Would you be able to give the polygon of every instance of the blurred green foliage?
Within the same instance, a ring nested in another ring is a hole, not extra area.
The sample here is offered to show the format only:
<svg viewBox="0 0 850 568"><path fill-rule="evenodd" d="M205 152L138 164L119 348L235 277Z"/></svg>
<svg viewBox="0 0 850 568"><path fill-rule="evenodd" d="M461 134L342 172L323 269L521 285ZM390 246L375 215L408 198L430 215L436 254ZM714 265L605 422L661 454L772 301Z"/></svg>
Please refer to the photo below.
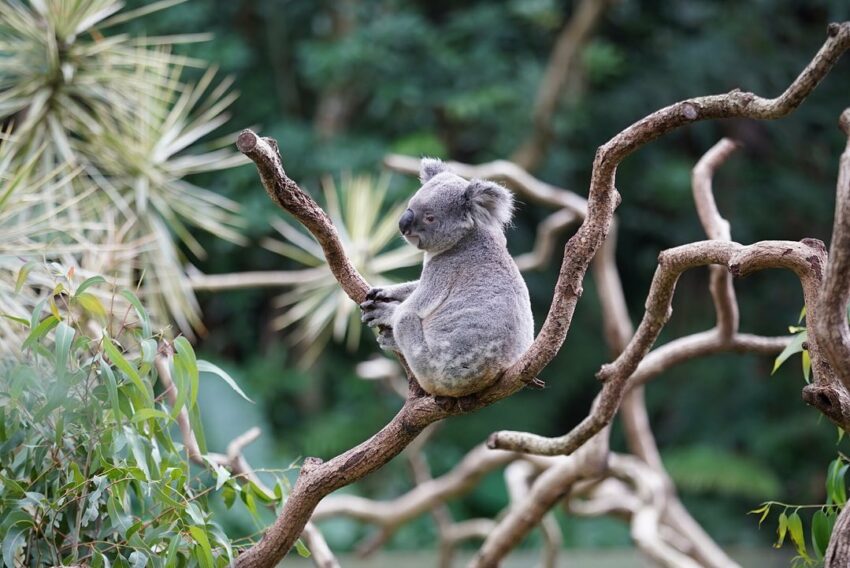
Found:
<svg viewBox="0 0 850 568"><path fill-rule="evenodd" d="M159 34L215 32L214 41L182 47L181 52L218 63L242 93L232 107L232 128L254 125L278 139L288 174L317 195L321 175L377 170L385 152L429 153L473 163L509 156L530 128L534 97L555 37L573 9L573 2L555 0L467 1L359 0L309 2L301 0L194 0L126 26L132 31ZM681 98L741 88L774 97L796 76L825 38L826 23L850 18L850 6L843 0L677 0L622 0L607 12L553 121L555 139L537 176L584 195L595 149L631 122ZM738 138L745 147L719 171L715 185L720 210L730 220L735 240L828 238L841 139L836 118L848 104L850 61L846 57L796 113L775 123L729 120L694 125L651 144L619 167L618 188L622 194L618 259L632 316L639 318L659 250L703 238L691 202L688 169L722 135ZM653 426L662 448L710 447L727 456L744 456L768 474L748 489L715 483L682 488L683 499L710 533L724 542L770 541L771 534L757 535L745 513L756 505L766 479L779 479L784 500L802 502L823 499L823 463L836 452L832 428L801 403L799 373L783 367L771 378L772 360L753 356L723 355L678 366L649 386L647 395ZM401 404L395 395L356 378L353 366L377 349L365 343L355 355L328 347L309 371L298 371L283 339L270 329L274 291L240 291L201 296L208 332L198 347L207 357L228 366L265 411L279 455L264 457L279 464L304 455L330 456L370 436ZM544 374L547 392L524 391L490 409L448 421L426 451L436 475L449 469L464 452L498 428L523 429L549 435L561 434L584 416L599 386L592 375L607 358L592 281L588 280L564 348ZM771 335L783 333L803 302L794 276L770 271L737 282L744 330ZM276 216L251 167L199 178L198 183L241 203L248 237L256 241L273 234L268 221ZM680 280L673 318L660 341L714 325L705 272L694 271ZM258 246L240 247L198 234L209 255L199 266L207 273L296 267ZM457 514L493 516L508 499L498 474L451 506ZM356 490L377 498L393 497L411 485L403 464L395 463L360 483ZM508 240L514 253L528 250L544 210L523 205ZM567 539L582 535L581 543L626 543L627 531L610 532L611 521L589 523L583 532L571 518ZM547 311L558 263L546 270L526 276L539 320ZM425 519L399 532L393 542L401 546L423 546ZM337 523L330 540L350 544L368 529ZM389 192L401 198L414 190L414 180L395 178ZM222 415L232 402L222 396L206 405L211 416ZM702 468L722 467L726 460L701 460ZM615 432L614 448L622 447L621 436Z"/></svg>

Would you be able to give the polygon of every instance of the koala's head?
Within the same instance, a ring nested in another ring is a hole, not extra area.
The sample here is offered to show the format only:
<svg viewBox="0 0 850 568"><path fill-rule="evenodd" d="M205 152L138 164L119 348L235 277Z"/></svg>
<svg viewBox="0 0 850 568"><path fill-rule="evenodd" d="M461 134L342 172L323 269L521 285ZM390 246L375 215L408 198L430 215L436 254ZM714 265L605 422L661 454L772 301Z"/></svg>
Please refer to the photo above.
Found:
<svg viewBox="0 0 850 568"><path fill-rule="evenodd" d="M510 223L513 211L513 197L511 192L495 182L475 179L467 180L452 172L439 159L423 158L420 167L420 180L423 185L409 201L408 208L400 218L399 227L402 234L407 241L422 250L435 253L446 251L455 245L475 227L481 227L502 234L505 226Z"/></svg>

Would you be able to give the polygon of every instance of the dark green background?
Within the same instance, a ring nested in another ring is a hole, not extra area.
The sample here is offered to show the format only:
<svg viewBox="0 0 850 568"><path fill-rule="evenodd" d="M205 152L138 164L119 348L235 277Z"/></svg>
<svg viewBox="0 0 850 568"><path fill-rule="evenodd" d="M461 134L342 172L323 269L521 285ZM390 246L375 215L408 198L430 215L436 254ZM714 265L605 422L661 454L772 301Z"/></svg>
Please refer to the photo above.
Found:
<svg viewBox="0 0 850 568"><path fill-rule="evenodd" d="M574 8L573 1L519 0L504 2L192 0L136 23L131 31L152 34L214 31L215 40L180 48L235 76L240 95L229 124L233 131L250 126L278 139L288 174L316 195L321 174L379 170L382 156L391 150L475 162L508 157L528 133L536 90L556 35ZM678 99L740 88L766 96L779 95L825 40L827 22L850 18L847 1L621 1L607 11L554 118L555 140L536 176L585 196L593 155L598 146L640 117ZM720 211L731 221L734 240L829 238L838 157L845 143L836 126L839 113L850 104L850 60L846 56L796 113L778 122L724 120L691 126L653 143L622 163L617 180L622 197L618 259L632 317L638 321L659 250L704 238L696 219L689 186L690 169L703 152L722 136L733 136L745 145L719 172L715 185ZM836 450L836 431L800 400L802 377L797 356L771 377L771 358L731 355L692 361L659 377L647 390L651 420L665 459L672 461L683 499L700 522L722 543L765 543L773 537L772 525L758 532L756 519L745 514L767 497L805 504L823 501L823 475ZM330 348L310 370L298 372L282 336L269 330L274 290L201 294L209 334L199 343L201 354L229 369L258 404L251 408L215 393L204 398L207 427L215 444L257 422L268 426L262 443L248 454L256 467L282 467L303 455L330 457L370 436L401 404L395 396L355 377L353 365L378 350L367 340L356 355ZM593 283L589 277L563 350L543 375L549 385L546 391L525 391L488 409L446 422L427 450L435 475L449 469L463 454L497 428L521 429L548 435L562 434L585 415L598 386L592 375L607 358ZM777 336L796 321L803 299L794 276L772 270L737 282L744 331ZM198 181L242 203L253 241L272 233L267 221L275 212L250 166ZM714 325L705 270L684 275L661 342ZM192 260L208 273L292 267L257 245L242 248L199 234L211 254L207 261ZM628 528L614 521L579 522L567 518L566 543L584 546L626 543ZM501 476L494 473L469 496L451 504L457 515L493 515L507 504ZM351 115L337 134L323 138L314 129L317 101L333 90L351 99ZM410 485L405 464L398 460L358 485L355 490L380 499L397 495ZM508 240L513 253L528 251L536 225L548 211L523 205ZM546 315L556 274L555 266L526 276L538 322ZM432 546L432 527L427 517L399 532L390 545L405 547ZM337 521L326 528L334 544L346 546L368 530ZM414 181L396 176L392 186L400 199L416 190ZM623 449L622 436L615 430L613 448ZM341 16L349 19L348 29L334 29ZM696 447L709 459L693 459Z"/></svg>

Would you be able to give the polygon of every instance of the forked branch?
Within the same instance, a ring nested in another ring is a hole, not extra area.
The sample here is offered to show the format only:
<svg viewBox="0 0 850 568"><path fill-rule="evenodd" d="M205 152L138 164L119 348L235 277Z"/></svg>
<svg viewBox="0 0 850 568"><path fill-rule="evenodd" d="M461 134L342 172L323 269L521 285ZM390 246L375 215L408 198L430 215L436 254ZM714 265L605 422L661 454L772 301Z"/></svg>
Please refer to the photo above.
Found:
<svg viewBox="0 0 850 568"><path fill-rule="evenodd" d="M384 428L367 441L327 462L312 458L306 459L298 479L281 513L261 541L238 557L236 564L241 567L272 567L288 552L318 504L325 495L378 469L395 456L429 424L451 415L478 409L512 394L534 379L558 352L568 332L587 268L608 234L620 197L614 186L616 169L622 160L643 145L672 130L704 119L738 117L766 119L779 118L797 107L819 82L850 44L850 23L829 25L827 41L811 62L783 94L772 100L739 91L686 100L660 110L633 124L599 148L593 167L586 217L578 231L567 243L551 307L540 333L528 351L491 388L453 403L424 395L411 377L411 389L402 409ZM284 172L276 143L244 130L237 143L239 149L255 162L266 190L275 202L291 213L311 231L322 246L331 270L347 294L357 302L361 302L369 287L346 256L329 218ZM623 353L623 362L602 373L608 380L603 390L619 389L620 393L607 398L619 402L625 380L654 340L660 323L667 315L653 313L635 336L635 346ZM724 262L734 255L742 260L759 256L760 249L741 250L733 243L696 243L711 253L710 262ZM572 451L603 427L606 421L595 418L589 426L583 423L581 433L566 444L561 451ZM699 262L688 256L689 250L675 250L665 261L673 268ZM659 277L666 282L675 279L672 272ZM790 243L792 252L803 246L798 243ZM615 381L613 376L627 372L624 379ZM604 408L603 416L611 411Z"/></svg>

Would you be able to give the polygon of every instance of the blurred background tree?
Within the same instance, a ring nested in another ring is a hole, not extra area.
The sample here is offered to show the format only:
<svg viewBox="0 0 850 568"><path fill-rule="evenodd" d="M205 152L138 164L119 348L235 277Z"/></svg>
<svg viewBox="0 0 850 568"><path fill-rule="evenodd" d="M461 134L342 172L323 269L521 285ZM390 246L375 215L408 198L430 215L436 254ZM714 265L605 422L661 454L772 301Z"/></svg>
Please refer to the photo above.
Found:
<svg viewBox="0 0 850 568"><path fill-rule="evenodd" d="M212 61L239 86L240 98L230 102L231 128L260 124L261 133L278 138L288 175L319 196L322 176L378 172L385 153L428 154L474 163L512 155L532 129L535 99L556 38L579 4L564 0L465 1L363 0L308 2L291 0L190 1L136 20L118 22L121 31L148 36L213 32L214 41L175 46L175 55ZM585 193L595 149L625 126L658 107L686 97L743 88L765 95L775 95L795 76L822 42L827 22L850 18L845 0L675 1L620 0L606 9L564 87L551 124L551 143L534 174L551 183ZM735 240L828 238L841 137L835 119L848 104L850 61L844 60L800 110L777 124L730 120L695 125L648 147L620 167L619 264L633 317L639 317L659 250L702 238L690 198L689 171L700 155L723 135L739 139L745 148L720 171L715 184L720 209L730 221ZM787 364L771 378L772 360L728 355L679 366L647 390L651 418L666 460L693 515L723 544L769 542L745 513L763 500L780 495L787 501L805 502L822 499L824 467L835 454L834 430L799 402L800 373ZM208 437L226 440L246 422L268 422L272 429L251 459L256 466L288 463L299 456L336 454L372 434L399 406L395 395L356 378L354 367L377 349L366 333L353 353L332 342L306 370L295 365L299 352L270 324L283 313L275 306L276 289L258 289L199 294L205 329L197 350L234 373L260 406L240 411L239 424L208 424ZM570 336L558 358L546 369L547 393L521 392L493 409L451 420L435 437L428 454L437 475L495 429L529 430L550 436L564 432L585 415L598 386L592 375L606 359L598 307L588 281ZM178 210L169 233L179 238L178 251L207 275L265 269L300 269L304 266L258 245L280 221L249 167L190 177L192 183L239 204L247 248L185 226L230 220L190 209ZM759 274L738 283L743 329L768 335L781 334L798 313L803 299L790 274ZM688 274L680 281L674 315L661 340L709 327L713 322L703 273ZM565 520L567 545L627 544L627 528L611 520ZM459 514L493 515L508 501L500 478L491 475L469 497L452 504ZM410 483L400 464L392 465L358 485L358 490L378 498L397 494ZM546 210L522 205L508 244L515 253L527 251ZM556 275L556 266L526 275L537 315L545 315ZM401 547L425 546L432 534L428 519L399 530L392 543ZM352 544L364 529L336 521L327 532L333 546ZM210 418L233 412L233 400L215 393L201 402ZM161 131L129 148L144 173ZM394 177L387 191L387 201L403 200L417 186L413 180ZM186 66L184 76L204 84L206 71ZM122 130L106 123L103 137L121 140ZM0 85L20 84L0 66ZM162 70L154 84L166 88L172 75ZM102 156L106 164L124 163L109 151ZM145 7L148 2L130 0L129 9ZM399 277L415 276L414 268L397 272Z"/></svg>

